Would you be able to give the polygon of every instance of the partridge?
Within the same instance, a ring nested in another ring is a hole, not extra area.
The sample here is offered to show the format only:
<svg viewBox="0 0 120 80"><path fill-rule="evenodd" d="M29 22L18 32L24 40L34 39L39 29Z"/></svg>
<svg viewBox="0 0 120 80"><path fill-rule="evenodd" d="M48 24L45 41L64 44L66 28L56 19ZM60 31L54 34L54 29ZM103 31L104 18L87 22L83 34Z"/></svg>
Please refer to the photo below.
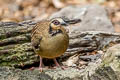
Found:
<svg viewBox="0 0 120 80"><path fill-rule="evenodd" d="M67 32L69 31L66 28L67 25L72 24L79 22L79 18L78 20L64 20L63 18L57 17L59 18L55 18L50 20L44 20L37 23L36 24L32 30L31 37L31 42L33 49L36 54L40 56L40 61L39 68L41 72L42 70L42 58L44 58L53 59L56 65L56 66L60 67L59 63L57 62L56 57L58 57L62 55L66 51L69 44L69 37Z"/></svg>

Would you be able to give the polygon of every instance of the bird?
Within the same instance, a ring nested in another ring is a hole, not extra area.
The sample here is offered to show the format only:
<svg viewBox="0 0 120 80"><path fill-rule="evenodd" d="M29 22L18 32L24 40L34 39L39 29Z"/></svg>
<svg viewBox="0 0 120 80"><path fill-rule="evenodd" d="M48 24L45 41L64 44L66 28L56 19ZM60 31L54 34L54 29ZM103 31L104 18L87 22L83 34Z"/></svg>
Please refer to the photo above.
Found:
<svg viewBox="0 0 120 80"><path fill-rule="evenodd" d="M36 23L32 30L31 35L31 43L34 51L38 56L39 54L40 60L39 69L42 73L43 68L42 67L43 63L42 59L44 58L53 59L53 60L57 67L60 67L60 65L57 61L56 58L64 54L64 53L67 49L69 45L69 36L68 34L69 30L65 27L69 25L69 24L73 24L79 22L79 18L78 20L65 20L65 18L57 17L58 18L53 18L49 20L43 20Z"/></svg>

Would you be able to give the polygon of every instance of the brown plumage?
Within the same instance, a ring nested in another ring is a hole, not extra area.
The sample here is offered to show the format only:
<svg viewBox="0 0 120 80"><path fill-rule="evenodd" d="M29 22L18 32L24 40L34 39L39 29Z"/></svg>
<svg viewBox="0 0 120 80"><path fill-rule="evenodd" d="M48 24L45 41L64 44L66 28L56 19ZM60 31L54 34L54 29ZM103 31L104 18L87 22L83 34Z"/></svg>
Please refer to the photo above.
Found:
<svg viewBox="0 0 120 80"><path fill-rule="evenodd" d="M42 58L45 58L54 59L55 64L58 66L60 66L57 62L55 58L61 56L66 50L69 44L69 37L65 28L65 26L68 24L61 18L56 18L49 20L45 20L38 22L34 28L33 28L31 36L32 37L31 40L32 45L35 52L37 54L40 56L40 64L39 68L42 72Z"/></svg>
<svg viewBox="0 0 120 80"><path fill-rule="evenodd" d="M54 58L59 56L65 52L68 46L69 40L68 34L66 33L64 28L63 27L59 28L61 29L63 33L59 33L53 36L51 36L53 35L49 33L49 29L50 21L42 21L38 23L37 23L35 27L33 28L32 33L32 41L31 39L33 47L33 48L36 54L37 54L44 58Z"/></svg>
<svg viewBox="0 0 120 80"><path fill-rule="evenodd" d="M65 25L65 22L60 18L56 18L58 19L49 20L45 20L37 23L35 27L33 28L31 38L32 36L31 42L34 50L36 54L37 54L42 58L52 58L50 59L58 57L63 54L66 50L68 46L69 42L69 38L67 33L63 26L62 25L62 24ZM40 60L40 68L41 68L42 63ZM58 63L56 62L54 62L58 64L55 65L59 66ZM41 60L43 59L39 59ZM57 60L53 60L55 61Z"/></svg>

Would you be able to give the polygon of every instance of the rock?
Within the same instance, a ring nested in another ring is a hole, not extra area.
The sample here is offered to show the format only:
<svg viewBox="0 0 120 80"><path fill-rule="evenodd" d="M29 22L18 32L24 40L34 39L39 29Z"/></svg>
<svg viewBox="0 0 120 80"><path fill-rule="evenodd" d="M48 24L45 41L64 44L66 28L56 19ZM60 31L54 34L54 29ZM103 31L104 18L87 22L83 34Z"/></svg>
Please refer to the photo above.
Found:
<svg viewBox="0 0 120 80"><path fill-rule="evenodd" d="M60 69L62 68L53 69L49 69L45 70L42 72L40 72L40 71L36 69L31 71L32 70L24 70L18 69L7 67L0 67L0 80L109 80L107 79L112 80L118 80L120 79L119 75L120 73L118 74L116 74L116 73L112 68L108 66L109 67L100 67L101 62L100 58L99 60L93 63L87 64L89 65L84 68L79 69L75 68L73 68L69 67L64 70Z"/></svg>
<svg viewBox="0 0 120 80"><path fill-rule="evenodd" d="M80 31L101 31L110 32L114 32L114 28L109 18L108 19L107 11L105 10L106 9L98 5L86 5L84 6L70 6L66 7L59 11L53 14L50 18L59 17L65 16L66 17L70 19L80 19L83 21L79 23L70 27L70 28L71 31L69 31L73 33L71 33L72 35L75 30L75 32Z"/></svg>
<svg viewBox="0 0 120 80"><path fill-rule="evenodd" d="M15 80L77 80L75 79L80 80L82 80L82 76L80 76L80 72L81 73L78 69L70 68L69 68L65 70L61 70L60 68L55 70L44 70L44 72L40 72L39 70L32 70L34 71L27 70L23 70L17 69L6 67L0 67L0 71L1 69L0 74L0 79L3 80L10 80L8 79Z"/></svg>
<svg viewBox="0 0 120 80"><path fill-rule="evenodd" d="M114 68L114 71L120 71L120 44L117 44L113 46L108 49L105 54L103 60L103 64L106 66L111 66L113 70Z"/></svg>

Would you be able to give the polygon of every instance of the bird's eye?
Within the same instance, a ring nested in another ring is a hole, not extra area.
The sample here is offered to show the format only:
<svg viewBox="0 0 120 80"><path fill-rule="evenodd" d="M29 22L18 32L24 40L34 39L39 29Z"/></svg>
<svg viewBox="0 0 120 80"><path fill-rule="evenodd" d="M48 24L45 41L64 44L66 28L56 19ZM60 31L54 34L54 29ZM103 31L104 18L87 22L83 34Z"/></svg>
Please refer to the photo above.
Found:
<svg viewBox="0 0 120 80"><path fill-rule="evenodd" d="M52 23L56 25L59 25L61 23L57 20L54 20Z"/></svg>

